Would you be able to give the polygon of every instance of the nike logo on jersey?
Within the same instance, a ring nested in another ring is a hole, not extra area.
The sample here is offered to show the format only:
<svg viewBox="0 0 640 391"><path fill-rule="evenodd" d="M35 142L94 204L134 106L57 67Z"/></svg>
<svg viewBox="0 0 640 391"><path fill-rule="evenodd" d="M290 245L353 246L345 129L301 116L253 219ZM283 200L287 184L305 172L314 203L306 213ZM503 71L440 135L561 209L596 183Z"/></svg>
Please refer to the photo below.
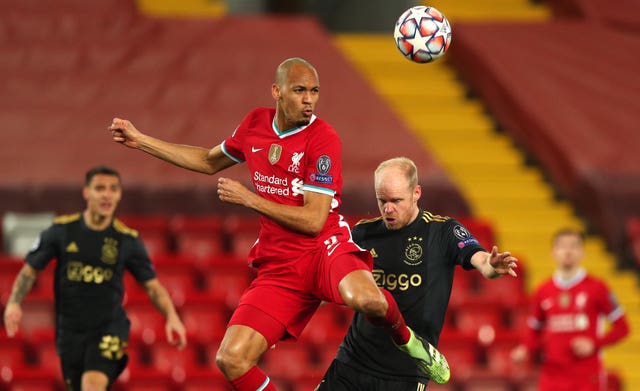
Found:
<svg viewBox="0 0 640 391"><path fill-rule="evenodd" d="M256 148L252 146L251 150L252 150L253 153L261 151L264 148Z"/></svg>

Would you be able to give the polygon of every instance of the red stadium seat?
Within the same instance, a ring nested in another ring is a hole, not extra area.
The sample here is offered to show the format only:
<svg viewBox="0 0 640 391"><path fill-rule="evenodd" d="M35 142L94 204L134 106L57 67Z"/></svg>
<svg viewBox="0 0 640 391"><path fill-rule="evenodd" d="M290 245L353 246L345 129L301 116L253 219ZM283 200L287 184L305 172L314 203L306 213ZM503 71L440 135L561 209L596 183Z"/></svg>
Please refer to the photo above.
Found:
<svg viewBox="0 0 640 391"><path fill-rule="evenodd" d="M318 385L319 385L323 375L324 374L311 374L295 380L291 382L291 391L306 391L315 390Z"/></svg>
<svg viewBox="0 0 640 391"><path fill-rule="evenodd" d="M448 329L446 333L443 329L438 346L438 350L444 354L450 364L451 370L452 381L457 382L463 381L473 374L480 362L480 352L476 339L471 336Z"/></svg>
<svg viewBox="0 0 640 391"><path fill-rule="evenodd" d="M466 271L459 267L455 267L454 276L451 294L449 302L450 309L454 309L458 306L468 301L470 297L474 294L479 277L476 275L479 273L472 271Z"/></svg>
<svg viewBox="0 0 640 391"><path fill-rule="evenodd" d="M134 301L130 300L125 306L125 310L131 322L131 326L130 331L132 339L137 339L146 345L150 345L154 343L166 340L165 329L165 325L166 321L164 317L153 305L148 298Z"/></svg>
<svg viewBox="0 0 640 391"><path fill-rule="evenodd" d="M6 303L12 290L13 284L17 275L22 267L24 263L19 259L14 257L6 256L0 256L0 303Z"/></svg>
<svg viewBox="0 0 640 391"><path fill-rule="evenodd" d="M123 278L125 290L124 304L126 305L129 301L140 302L144 300L149 300L145 288L139 283L135 279L131 273L126 272Z"/></svg>
<svg viewBox="0 0 640 391"><path fill-rule="evenodd" d="M31 351L35 358L38 368L51 373L55 373L57 380L63 382L59 357L56 349L55 338L55 331L52 327L51 329L43 329L33 332L29 341Z"/></svg>
<svg viewBox="0 0 640 391"><path fill-rule="evenodd" d="M224 335L229 316L227 308L218 301L210 300L206 296L202 297L192 297L180 310L182 320L188 333L190 343L194 343L206 344L221 340Z"/></svg>
<svg viewBox="0 0 640 391"><path fill-rule="evenodd" d="M484 347L486 363L486 367L489 373L496 374L500 374L504 375L508 374L515 377L524 377L525 371L530 369L526 364L516 364L511 361L511 351L522 341L517 334L503 334L492 343Z"/></svg>
<svg viewBox="0 0 640 391"><path fill-rule="evenodd" d="M262 369L271 377L285 379L289 381L293 381L300 378L314 370L311 353L308 346L302 343L280 342L273 348L268 350L263 356L263 362L260 364Z"/></svg>
<svg viewBox="0 0 640 391"><path fill-rule="evenodd" d="M29 368L27 369L22 369L14 370L9 381L7 383L7 391L55 391L62 390L62 383L57 380L55 374L40 368Z"/></svg>
<svg viewBox="0 0 640 391"><path fill-rule="evenodd" d="M524 285L524 281L522 277L502 276L503 277L492 279L480 278L478 282L478 289L474 296L473 300L478 301L484 301L488 303L499 303L502 307L514 308L522 304L526 298L526 294Z"/></svg>
<svg viewBox="0 0 640 391"><path fill-rule="evenodd" d="M46 329L53 329L55 326L55 312L52 294L49 298L28 295L22 303L22 307L23 315L20 327L22 331L26 336L37 330Z"/></svg>
<svg viewBox="0 0 640 391"><path fill-rule="evenodd" d="M198 351L192 344L181 350L176 347L164 342L160 342L149 346L150 365L160 372L169 374L174 383L180 384L185 381L187 371L204 366L204 363L199 360Z"/></svg>
<svg viewBox="0 0 640 391"><path fill-rule="evenodd" d="M241 269L213 269L206 272L203 277L204 281L204 291L211 299L225 304L230 309L235 309L243 292L249 286L250 278L248 267Z"/></svg>
<svg viewBox="0 0 640 391"><path fill-rule="evenodd" d="M509 309L507 313L508 323L508 328L514 332L520 333L524 333L528 326L527 321L529 313L528 303L524 302L522 304L516 307Z"/></svg>
<svg viewBox="0 0 640 391"><path fill-rule="evenodd" d="M320 306L309 322L300 337L300 341L307 341L317 346L326 346L328 345L337 347L344 337L351 322L346 322L343 318L343 313L340 312L339 306L332 304L326 304Z"/></svg>
<svg viewBox="0 0 640 391"><path fill-rule="evenodd" d="M636 264L636 265L640 266L640 217L635 217L628 219L626 226L627 241L628 241L632 257Z"/></svg>
<svg viewBox="0 0 640 391"><path fill-rule="evenodd" d="M622 391L623 389L623 381L620 374L615 370L609 369L607 369L607 375L606 379L607 383L607 391Z"/></svg>
<svg viewBox="0 0 640 391"><path fill-rule="evenodd" d="M221 218L214 216L192 216L180 215L174 217L171 221L170 227L176 241L177 251L181 254L192 256L198 258L211 257L223 253L222 229L223 225Z"/></svg>
<svg viewBox="0 0 640 391"><path fill-rule="evenodd" d="M141 239L146 247L148 253L152 260L157 256L171 251L170 244L171 240L169 226L169 218L161 215L121 215L117 217L124 222L129 227L138 231Z"/></svg>
<svg viewBox="0 0 640 391"><path fill-rule="evenodd" d="M176 307L181 307L186 302L188 297L195 293L197 283L196 272L192 265L187 263L160 263L156 265L156 271L157 277L161 284L166 288L172 299Z"/></svg>
<svg viewBox="0 0 640 391"><path fill-rule="evenodd" d="M506 328L505 324L503 308L496 303L489 305L479 305L473 302L469 302L459 306L456 310L454 315L454 322L458 332L477 338L480 343L487 344L493 342L496 335Z"/></svg>
<svg viewBox="0 0 640 391"><path fill-rule="evenodd" d="M0 334L0 371L3 372L7 370L15 370L23 368L27 365L27 351L25 342L21 333L12 338L7 337L4 329Z"/></svg>
<svg viewBox="0 0 640 391"><path fill-rule="evenodd" d="M429 383L428 386L429 391L460 391L460 389L457 384L455 380L451 380L443 385L432 382Z"/></svg>
<svg viewBox="0 0 640 391"><path fill-rule="evenodd" d="M116 382L117 388L128 391L134 390L137 391L174 391L175 384L172 379L169 373L163 372L158 370L153 367L140 367L130 366L121 374Z"/></svg>
<svg viewBox="0 0 640 391"><path fill-rule="evenodd" d="M225 253L209 257L193 259L194 266L202 273L206 273L212 270L226 270L233 269L245 273L253 273L253 269L248 264L247 257L241 257L234 254Z"/></svg>
<svg viewBox="0 0 640 391"><path fill-rule="evenodd" d="M239 216L238 215L227 217L224 221L224 229L227 234L229 251L235 255L242 258L246 258L250 250L255 243L258 237L260 229L260 222L258 216Z"/></svg>
<svg viewBox="0 0 640 391"><path fill-rule="evenodd" d="M326 371L329 367L333 361L338 351L339 343L333 342L326 345L317 346L315 352L315 372L312 372L312 375L323 376Z"/></svg>
<svg viewBox="0 0 640 391"><path fill-rule="evenodd" d="M512 391L512 385L508 377L509 376L487 376L479 375L469 377L462 388L465 391Z"/></svg>
<svg viewBox="0 0 640 391"><path fill-rule="evenodd" d="M519 391L538 391L539 389L538 385L539 373L535 370L528 374L525 378L517 379L514 384L515 388Z"/></svg>
<svg viewBox="0 0 640 391"><path fill-rule="evenodd" d="M228 382L220 375L213 374L211 370L211 374L207 376L206 375L196 376L188 376L181 388L181 391L230 391L231 388Z"/></svg>

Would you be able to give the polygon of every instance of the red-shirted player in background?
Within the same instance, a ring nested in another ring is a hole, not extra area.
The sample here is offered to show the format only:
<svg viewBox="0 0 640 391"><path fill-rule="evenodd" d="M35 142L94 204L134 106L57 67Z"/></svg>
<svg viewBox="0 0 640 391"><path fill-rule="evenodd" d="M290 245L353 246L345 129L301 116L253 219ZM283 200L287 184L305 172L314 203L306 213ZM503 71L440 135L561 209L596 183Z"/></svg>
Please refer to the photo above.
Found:
<svg viewBox="0 0 640 391"><path fill-rule="evenodd" d="M544 283L534 292L525 340L523 344L512 350L512 359L517 362L522 362L539 350L542 354L543 360L538 388L542 391L604 391L606 387L605 375L600 355L601 348L619 341L629 333L629 326L623 311L612 293L604 282L586 273L581 264L584 254L584 237L581 232L570 229L562 229L553 236L552 255L558 265L553 277ZM603 332L603 323L606 319L611 326L607 332Z"/></svg>
<svg viewBox="0 0 640 391"><path fill-rule="evenodd" d="M371 274L372 260L370 255L352 242L349 227L338 213L342 183L341 142L335 130L327 123L313 114L319 95L319 80L315 68L305 60L292 57L278 66L271 92L276 104L275 109L258 108L248 114L230 137L211 149L168 143L141 133L128 121L116 118L109 128L115 141L129 147L138 149L183 168L212 175L235 164L246 161L255 192L249 190L237 181L226 178L218 178L218 196L222 201L245 206L261 214L261 228L258 240L249 254L249 262L258 269L258 275L243 295L230 321L216 358L218 366L236 391L275 390L275 386L256 365L263 353L280 339L297 338L321 302L325 301L348 305L388 331L395 344L413 358L426 376L439 383L449 380L449 369L445 359L437 350L409 329L389 292L378 288Z"/></svg>

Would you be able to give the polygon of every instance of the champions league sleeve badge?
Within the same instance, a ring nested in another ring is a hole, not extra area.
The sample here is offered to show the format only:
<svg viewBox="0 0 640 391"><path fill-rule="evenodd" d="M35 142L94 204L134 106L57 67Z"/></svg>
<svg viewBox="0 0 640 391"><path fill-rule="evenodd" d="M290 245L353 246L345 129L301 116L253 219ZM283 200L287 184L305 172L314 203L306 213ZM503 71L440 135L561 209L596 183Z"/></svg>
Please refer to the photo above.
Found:
<svg viewBox="0 0 640 391"><path fill-rule="evenodd" d="M457 245L461 249L465 247L470 244L480 244L471 234L466 228L461 225L455 225L453 228L453 233L456 238L460 240Z"/></svg>
<svg viewBox="0 0 640 391"><path fill-rule="evenodd" d="M331 161L330 157L326 155L321 155L318 159L316 163L316 168L318 172L311 174L309 178L313 182L325 184L329 184L333 183L332 175L327 174L331 167Z"/></svg>

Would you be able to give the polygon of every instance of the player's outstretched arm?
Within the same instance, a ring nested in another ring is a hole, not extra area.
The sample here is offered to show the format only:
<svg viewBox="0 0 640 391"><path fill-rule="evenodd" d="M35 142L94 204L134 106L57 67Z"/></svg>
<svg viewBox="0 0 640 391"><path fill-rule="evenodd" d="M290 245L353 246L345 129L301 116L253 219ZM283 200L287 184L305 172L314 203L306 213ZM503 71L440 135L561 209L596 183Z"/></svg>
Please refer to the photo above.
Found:
<svg viewBox="0 0 640 391"><path fill-rule="evenodd" d="M482 273L485 278L496 278L496 277L508 274L514 277L518 277L515 269L517 266L517 258L513 257L510 252L499 253L497 246L493 246L491 253L489 253L482 251L477 252L472 256L471 261L472 265Z"/></svg>
<svg viewBox="0 0 640 391"><path fill-rule="evenodd" d="M130 121L118 118L114 118L108 129L112 134L113 141L134 149L139 149L151 155L180 167L194 171L211 175L236 163L224 154L219 146L210 149L194 146L171 143L147 135L138 130Z"/></svg>
<svg viewBox="0 0 640 391"><path fill-rule="evenodd" d="M161 284L157 278L155 278L148 281L144 284L147 294L154 305L166 318L165 329L167 339L169 343L176 346L180 349L186 348L187 343L186 332L185 328L176 311L172 301L165 287Z"/></svg>
<svg viewBox="0 0 640 391"><path fill-rule="evenodd" d="M26 263L21 269L14 281L13 287L4 312L4 320L6 332L9 337L13 337L18 331L22 316L21 302L30 291L35 281L38 271Z"/></svg>

